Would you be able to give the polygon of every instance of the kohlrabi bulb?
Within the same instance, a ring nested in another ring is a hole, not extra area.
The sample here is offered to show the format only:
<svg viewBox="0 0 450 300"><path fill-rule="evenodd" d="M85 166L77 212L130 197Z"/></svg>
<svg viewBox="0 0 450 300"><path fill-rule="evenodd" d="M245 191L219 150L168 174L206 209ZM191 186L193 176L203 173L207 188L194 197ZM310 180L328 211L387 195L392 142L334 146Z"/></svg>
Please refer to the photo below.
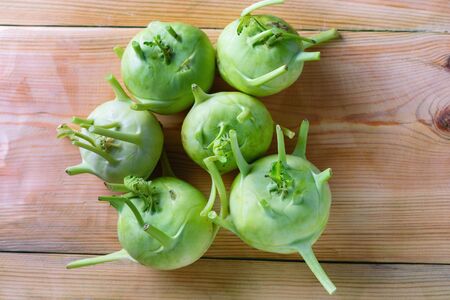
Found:
<svg viewBox="0 0 450 300"><path fill-rule="evenodd" d="M130 176L125 178L124 184L106 184L111 190L126 193L120 196L109 196L99 197L99 200L110 202L119 212L118 227L118 235L120 243L123 249L107 255L75 261L69 264L67 268L77 268L120 259L130 259L138 262L143 265L162 270L168 270L180 268L191 264L200 258L210 246L217 232L217 228L206 215L201 217L200 213L207 203L206 199L201 192L186 182L174 177L163 177L150 181ZM215 198L215 189L213 184L210 198Z"/></svg>
<svg viewBox="0 0 450 300"><path fill-rule="evenodd" d="M138 33L129 43L125 50L116 47L115 51L121 59L121 69L123 81L128 89L139 103L133 105L133 109L140 110L149 110L162 114L172 114L183 110L192 105L194 99L190 89L192 84L195 83L205 90L209 89L213 83L215 66L215 52L211 43L204 32L193 26L181 23L167 23L156 21L149 23L147 28Z"/></svg>
<svg viewBox="0 0 450 300"><path fill-rule="evenodd" d="M312 246L320 236L327 224L331 202L331 193L327 182L331 176L331 169L321 172L305 158L305 153L308 124L306 120L301 124L299 141L292 155L286 155L282 130L277 125L278 155L272 155L262 158L251 164L247 163L240 152L235 133L231 132L232 147L240 172L232 184L230 196L228 204L225 188L211 157L204 160L214 178L222 203L222 211L220 217L213 211L209 212L209 216L218 224L234 232L245 242L251 246L264 251L279 253L299 253L325 288L330 294L334 292L336 288L319 264L312 250Z"/></svg>
<svg viewBox="0 0 450 300"><path fill-rule="evenodd" d="M237 166L231 150L229 132L231 130L235 130L242 154L247 161L252 161L264 154L270 146L272 138L274 125L269 112L259 100L239 92L222 92L214 94L206 94L198 85L193 85L192 89L195 99L194 105L184 120L181 133L183 146L187 154L201 167L205 168L203 160L208 157L213 156L217 157L216 166L222 174L237 168Z"/></svg>
<svg viewBox="0 0 450 300"><path fill-rule="evenodd" d="M123 90L116 78L111 75L107 79L115 93L116 99L104 103L99 106L85 119L74 117L72 123L79 125L81 130L77 131L65 124L60 125L57 130L59 138L68 137L75 146L79 147L82 160L80 164L66 169L66 174L75 175L83 173L89 173L97 176L107 182L122 182L125 176L130 175L146 178L150 175L160 158L163 142L163 134L158 120L148 111L135 111L130 108L132 101Z"/></svg>
<svg viewBox="0 0 450 300"><path fill-rule="evenodd" d="M266 0L254 4L242 11L241 17L228 25L219 36L217 43L217 55L218 67L222 78L232 86L241 91L254 96L267 96L280 92L295 82L300 76L305 61L320 60L320 52L305 52L304 50L310 47L333 39L339 36L335 29L323 32L311 38L302 37L285 21L277 17L269 15L250 15L253 11L261 7L273 4L283 3L283 0Z"/></svg>

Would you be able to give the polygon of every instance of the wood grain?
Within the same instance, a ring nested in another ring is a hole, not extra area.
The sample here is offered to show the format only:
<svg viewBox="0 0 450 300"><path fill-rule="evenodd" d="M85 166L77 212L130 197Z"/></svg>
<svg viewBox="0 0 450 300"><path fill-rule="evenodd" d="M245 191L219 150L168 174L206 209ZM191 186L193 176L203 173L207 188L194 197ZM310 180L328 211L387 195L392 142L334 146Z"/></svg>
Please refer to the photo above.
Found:
<svg viewBox="0 0 450 300"><path fill-rule="evenodd" d="M323 264L338 288L333 296L328 296L303 263L220 260L201 260L191 266L175 271L157 271L129 262L117 262L84 269L70 270L63 269L66 263L81 257L70 255L21 254L1 253L0 258L0 298L5 299L62 299L188 299L259 299L410 299L448 299L450 292L449 280L450 276L450 266L440 265L401 265L349 264L341 263Z"/></svg>
<svg viewBox="0 0 450 300"><path fill-rule="evenodd" d="M450 263L450 160L448 122L450 102L450 71L447 64L450 53L450 34L410 33L344 32L344 39L321 48L323 55L322 61L308 64L301 78L294 86L275 96L264 99L275 120L294 129L305 116L312 122L308 152L310 160L321 168L332 167L335 175L331 182L334 197L329 224L326 231L315 247L319 259L338 261L405 262L429 262ZM5 28L0 29L0 208L0 250L84 253L103 253L118 249L115 231L115 211L96 201L97 196L107 193L100 181L88 175L70 177L64 174L65 167L79 161L79 152L66 141L55 140L55 127L75 115L84 116L104 100L112 97L112 92L102 78L109 72L118 73L119 65L111 50L115 44L125 44L138 29L84 28ZM179 130L183 115L159 117L165 127L167 146L176 172L206 193L209 188L208 175L188 160L180 145ZM298 258L260 252L249 248L229 233L221 232L207 257L227 257ZM218 79L214 90L231 89ZM207 30L214 41L219 30ZM229 184L232 174L226 178Z"/></svg>
<svg viewBox="0 0 450 300"><path fill-rule="evenodd" d="M123 1L117 0L101 0L97 1L85 0L19 0L0 2L0 24L33 25L73 25L108 26L146 26L151 20L174 21L180 21L206 28L221 28L238 17L242 9L256 1L252 0L231 0L227 1L215 0L204 0L184 1L170 0L166 1L146 0ZM314 1L294 0L287 0L284 5L273 6L260 11L274 14L284 18L296 28L318 29L332 27L351 30L401 30L445 32L450 30L450 4L448 0L434 0L430 1L412 0L360 0L356 1L344 0L318 0Z"/></svg>

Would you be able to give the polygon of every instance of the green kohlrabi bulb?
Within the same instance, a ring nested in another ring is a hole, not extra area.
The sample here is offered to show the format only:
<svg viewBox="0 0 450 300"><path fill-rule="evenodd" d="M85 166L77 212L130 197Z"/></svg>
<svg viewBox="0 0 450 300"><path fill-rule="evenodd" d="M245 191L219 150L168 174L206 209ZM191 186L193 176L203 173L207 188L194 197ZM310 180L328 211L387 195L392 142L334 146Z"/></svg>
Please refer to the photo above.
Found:
<svg viewBox="0 0 450 300"><path fill-rule="evenodd" d="M99 197L99 200L107 201L119 211L118 227L118 235L122 250L107 255L75 261L69 264L67 268L77 268L122 259L130 259L138 262L143 265L162 270L168 270L180 268L191 264L200 258L210 246L217 232L217 228L208 217L200 214L207 202L203 194L198 190L186 182L171 176L164 176L151 181L146 181L140 178L131 176L126 177L123 184L106 184L111 190L126 193L119 196L107 196ZM213 184L210 197L214 199L216 195Z"/></svg>
<svg viewBox="0 0 450 300"><path fill-rule="evenodd" d="M208 95L204 93L199 86L193 85L192 89L196 102L184 120L181 133L183 146L188 155L201 167L205 168L203 160L207 157L213 156L217 158L216 163L217 167L222 174L237 168L231 149L229 131L235 130L239 143L241 151L247 161L252 161L264 154L270 146L272 138L274 125L269 112L259 100L239 92L222 92Z"/></svg>
<svg viewBox="0 0 450 300"><path fill-rule="evenodd" d="M311 38L302 37L285 21L277 17L269 15L250 15L253 11L261 7L273 4L283 3L283 0L266 0L254 4L242 11L241 17L228 25L219 36L217 43L217 58L219 71L223 79L238 90L254 96L268 96L280 92L295 82L300 76L305 61L320 60L320 52L304 52L307 48L330 40L340 36L335 29L323 32Z"/></svg>
<svg viewBox="0 0 450 300"><path fill-rule="evenodd" d="M205 33L196 27L181 23L166 23L155 21L149 24L147 28L138 33L129 43L125 50L116 46L115 51L121 59L121 67L122 75L125 85L139 103L133 105L133 109L142 110L149 110L162 114L172 114L183 110L192 105L194 99L190 89L192 84L196 83L205 90L209 89L213 83L215 66L215 53L211 43Z"/></svg>
<svg viewBox="0 0 450 300"><path fill-rule="evenodd" d="M160 157L163 143L163 134L158 120L149 111L135 111L130 108L132 102L115 78L111 74L107 79L116 94L116 99L104 103L99 106L85 119L74 117L71 122L80 126L81 130L77 131L65 124L60 125L57 130L59 138L68 137L75 146L79 147L82 160L81 164L67 168L65 173L72 175L87 173L93 174L105 181L118 183L123 182L124 176L131 175L147 178L152 172Z"/></svg>
<svg viewBox="0 0 450 300"><path fill-rule="evenodd" d="M221 198L222 208L220 217L213 210L208 214L216 223L234 232L245 242L251 246L264 251L279 253L299 253L325 288L330 294L334 292L336 288L319 264L312 250L312 246L319 237L327 224L331 202L331 193L327 182L331 176L331 169L321 172L305 158L305 154L308 126L308 122L304 121L301 126L299 141L292 155L286 155L282 130L277 125L278 155L272 155L262 158L251 164L247 163L240 152L235 133L231 131L232 147L240 172L232 184L229 203L223 182L213 162L213 158L206 158L205 163L213 176Z"/></svg>

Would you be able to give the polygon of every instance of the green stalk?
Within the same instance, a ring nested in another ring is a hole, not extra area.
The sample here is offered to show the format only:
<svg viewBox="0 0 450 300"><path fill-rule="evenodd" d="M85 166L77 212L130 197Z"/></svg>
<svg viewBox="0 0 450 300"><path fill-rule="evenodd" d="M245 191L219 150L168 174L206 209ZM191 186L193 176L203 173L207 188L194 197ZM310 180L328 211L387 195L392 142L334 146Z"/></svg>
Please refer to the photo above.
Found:
<svg viewBox="0 0 450 300"><path fill-rule="evenodd" d="M93 172L90 167L89 167L83 163L80 164L75 166L73 166L66 168L65 172L69 175L71 176L75 175L82 174L86 173L93 174Z"/></svg>
<svg viewBox="0 0 450 300"><path fill-rule="evenodd" d="M89 258L79 260L69 263L66 267L67 269L71 269L89 266L107 262L110 262L122 259L131 259L131 258L125 249L123 249L118 251L105 255Z"/></svg>
<svg viewBox="0 0 450 300"><path fill-rule="evenodd" d="M141 48L139 43L136 41L132 41L132 47L137 55L143 60L145 61L146 59L145 55Z"/></svg>
<svg viewBox="0 0 450 300"><path fill-rule="evenodd" d="M109 74L106 78L107 82L108 81L112 88L116 96L116 99L120 101L129 101L130 99L129 97L123 89L122 87L116 78L111 74Z"/></svg>
<svg viewBox="0 0 450 300"><path fill-rule="evenodd" d="M248 174L250 170L250 166L243 156L238 144L238 141L237 136L235 130L230 130L229 135L230 135L231 143L231 148L237 165L240 171L244 177Z"/></svg>
<svg viewBox="0 0 450 300"><path fill-rule="evenodd" d="M304 49L306 49L329 41L335 39L340 38L340 36L339 32L335 29L329 29L331 30L324 31L318 34L313 36L311 39L315 41L315 43L304 42L303 45Z"/></svg>
<svg viewBox="0 0 450 300"><path fill-rule="evenodd" d="M200 87L196 84L192 84L191 86L192 92L194 96L195 102L195 104L199 104L211 98L212 95L205 93L201 87Z"/></svg>
<svg viewBox="0 0 450 300"><path fill-rule="evenodd" d="M159 242L166 248L170 248L174 245L175 239L171 237L159 229L149 224L144 224L143 229L144 231Z"/></svg>
<svg viewBox="0 0 450 300"><path fill-rule="evenodd" d="M243 73L239 72L243 78L247 83L248 84L254 86L259 86L264 84L287 72L288 71L288 67L287 65L283 65L265 74L253 79L249 78L245 75Z"/></svg>
<svg viewBox="0 0 450 300"><path fill-rule="evenodd" d="M117 160L108 153L102 150L87 144L82 143L78 141L73 141L72 144L79 147L97 154L106 160L110 163L115 164L113 163L117 163Z"/></svg>
<svg viewBox="0 0 450 300"><path fill-rule="evenodd" d="M94 120L90 119L86 119L77 117L73 116L75 117L72 117L72 123L79 125L92 125L94 124Z"/></svg>
<svg viewBox="0 0 450 300"><path fill-rule="evenodd" d="M301 246L298 251L308 266L322 285L327 291L331 296L336 290L335 286L321 266L314 254L310 246Z"/></svg>
<svg viewBox="0 0 450 300"><path fill-rule="evenodd" d="M285 149L284 136L281 126L277 125L276 128L277 141L278 155L278 160L284 164L286 164L286 153Z"/></svg>
<svg viewBox="0 0 450 300"><path fill-rule="evenodd" d="M295 60L298 61L316 61L320 60L320 52L301 52L296 56Z"/></svg>
<svg viewBox="0 0 450 300"><path fill-rule="evenodd" d="M162 150L160 161L162 169L162 175L166 177L176 177L171 166L166 152L164 148L163 151Z"/></svg>
<svg viewBox="0 0 450 300"><path fill-rule="evenodd" d="M123 55L123 54L125 50L123 47L116 45L113 49L114 53L118 56L119 59L122 59Z"/></svg>
<svg viewBox="0 0 450 300"><path fill-rule="evenodd" d="M212 209L216 199L216 186L215 188L214 180L211 179L211 189L209 198L204 208L201 212L200 215L203 216L203 217L208 215L208 214Z"/></svg>
<svg viewBox="0 0 450 300"><path fill-rule="evenodd" d="M297 143L292 154L293 155L306 159L306 152L307 140L309 128L309 121L305 119L306 120L303 120L300 126L299 130Z"/></svg>
<svg viewBox="0 0 450 300"><path fill-rule="evenodd" d="M104 182L105 186L111 191L116 192L129 192L128 188L123 184L115 183L110 183Z"/></svg>
<svg viewBox="0 0 450 300"><path fill-rule="evenodd" d="M253 4L246 8L241 12L241 17L248 15L255 10L263 7L271 5L284 3L284 0L264 0Z"/></svg>
<svg viewBox="0 0 450 300"><path fill-rule="evenodd" d="M208 171L214 183L214 184L217 188L221 204L220 215L224 218L228 217L229 211L229 201L225 186L222 178L215 164L216 158L217 157L211 156L213 157L208 157L203 160Z"/></svg>
<svg viewBox="0 0 450 300"><path fill-rule="evenodd" d="M139 145L141 144L141 138L139 134L134 134L126 133L108 129L106 129L102 127L94 125L93 125L88 128L89 132L108 137L118 140Z"/></svg>

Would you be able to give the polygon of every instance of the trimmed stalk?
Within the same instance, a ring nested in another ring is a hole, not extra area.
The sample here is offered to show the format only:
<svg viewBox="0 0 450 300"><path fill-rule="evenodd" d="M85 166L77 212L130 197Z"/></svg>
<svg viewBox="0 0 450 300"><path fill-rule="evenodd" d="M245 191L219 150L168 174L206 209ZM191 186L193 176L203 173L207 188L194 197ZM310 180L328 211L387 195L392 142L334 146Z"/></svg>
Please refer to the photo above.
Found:
<svg viewBox="0 0 450 300"><path fill-rule="evenodd" d="M238 144L238 140L237 138L236 131L234 130L230 130L229 134L230 136L231 148L237 165L239 169L243 176L245 176L249 173L250 169L250 166L243 156Z"/></svg>
<svg viewBox="0 0 450 300"><path fill-rule="evenodd" d="M335 286L321 266L314 254L310 246L301 246L298 250L300 254L308 266L322 285L327 291L331 296L336 290Z"/></svg>
<svg viewBox="0 0 450 300"><path fill-rule="evenodd" d="M74 261L66 265L66 269L71 269L83 267L90 266L107 262L110 262L123 259L130 259L132 260L130 256L125 249L124 249L105 255Z"/></svg>
<svg viewBox="0 0 450 300"><path fill-rule="evenodd" d="M300 157L304 159L306 159L306 152L307 140L309 128L309 121L307 120L303 120L300 126L299 130L297 143L292 154L292 155Z"/></svg>

